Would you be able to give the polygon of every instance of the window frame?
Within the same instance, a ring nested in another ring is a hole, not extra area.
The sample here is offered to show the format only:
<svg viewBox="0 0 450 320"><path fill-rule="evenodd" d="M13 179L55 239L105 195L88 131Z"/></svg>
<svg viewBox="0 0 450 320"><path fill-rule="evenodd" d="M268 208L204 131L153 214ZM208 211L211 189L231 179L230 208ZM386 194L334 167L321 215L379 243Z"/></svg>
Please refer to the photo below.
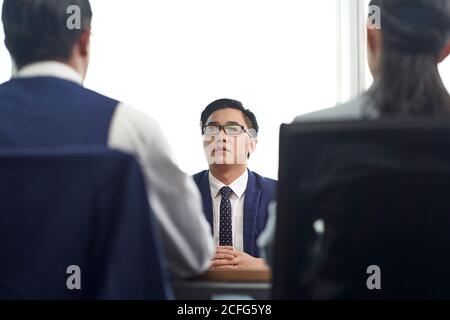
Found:
<svg viewBox="0 0 450 320"><path fill-rule="evenodd" d="M336 29L337 43L337 51L336 55L337 59L337 91L338 95L336 101L340 103L353 99L365 91L366 87L366 50L367 32L365 27L367 19L365 15L366 9L366 1L356 0L337 0L337 25Z"/></svg>

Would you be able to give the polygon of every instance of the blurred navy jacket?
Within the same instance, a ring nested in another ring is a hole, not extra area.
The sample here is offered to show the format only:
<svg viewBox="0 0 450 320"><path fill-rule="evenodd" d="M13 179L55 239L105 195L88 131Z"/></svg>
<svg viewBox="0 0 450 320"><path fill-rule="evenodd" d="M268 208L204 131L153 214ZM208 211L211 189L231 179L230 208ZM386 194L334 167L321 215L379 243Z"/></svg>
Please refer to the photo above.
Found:
<svg viewBox="0 0 450 320"><path fill-rule="evenodd" d="M138 164L132 156L102 148L78 148L0 149L0 250L1 254L0 273L0 299L165 299L171 297L160 242L158 229L149 205L144 181ZM69 288L67 283L72 283L70 266L77 266L80 270L81 290Z"/></svg>

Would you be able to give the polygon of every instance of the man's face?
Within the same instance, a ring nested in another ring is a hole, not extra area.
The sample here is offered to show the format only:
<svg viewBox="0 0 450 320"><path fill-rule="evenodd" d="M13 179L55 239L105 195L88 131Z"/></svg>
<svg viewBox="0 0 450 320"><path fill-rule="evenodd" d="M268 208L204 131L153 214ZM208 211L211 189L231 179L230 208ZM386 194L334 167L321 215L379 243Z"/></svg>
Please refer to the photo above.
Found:
<svg viewBox="0 0 450 320"><path fill-rule="evenodd" d="M247 165L247 158L248 154L253 152L256 146L256 138L251 137L252 132L247 123L245 115L239 110L229 108L218 110L211 114L206 123L206 130L203 136L203 144L206 157L209 165L217 164L220 165L224 164L229 165ZM221 127L219 132L215 132L218 128L214 126L227 126L224 128ZM223 131L228 131L228 135Z"/></svg>

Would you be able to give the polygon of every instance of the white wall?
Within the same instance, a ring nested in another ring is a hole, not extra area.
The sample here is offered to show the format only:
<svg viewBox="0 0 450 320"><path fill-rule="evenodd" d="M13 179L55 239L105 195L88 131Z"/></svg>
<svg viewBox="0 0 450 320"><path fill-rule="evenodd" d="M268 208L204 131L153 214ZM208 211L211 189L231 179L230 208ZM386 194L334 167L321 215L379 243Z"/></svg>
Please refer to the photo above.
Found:
<svg viewBox="0 0 450 320"><path fill-rule="evenodd" d="M334 105L337 97L342 95L337 89L337 76L336 41L336 1L262 0L127 0L91 0L94 11L91 66L86 82L86 86L131 104L157 119L168 137L180 165L189 174L206 168L206 162L203 155L199 130L199 119L201 110L214 99L228 97L240 100L255 113L260 123L261 131L258 148L250 162L251 169L270 177L277 177L278 162L278 130L281 122L289 122L297 115ZM0 82L9 78L11 68L8 55L4 47L0 45ZM442 73L450 89L450 60L441 66ZM1 29L0 38L4 35Z"/></svg>
<svg viewBox="0 0 450 320"><path fill-rule="evenodd" d="M191 174L206 168L206 161L202 152L199 125L200 114L204 107L215 99L227 97L240 100L256 114L261 128L258 148L250 162L250 167L261 174L272 177L277 177L279 125L283 122L290 122L296 115L334 105L336 100L335 21L336 14L334 1L262 0L189 0L166 0L162 1L130 0L124 5L123 0L91 0L94 12L92 47L92 62L86 85L101 92L130 103L158 120L168 137L181 167Z"/></svg>

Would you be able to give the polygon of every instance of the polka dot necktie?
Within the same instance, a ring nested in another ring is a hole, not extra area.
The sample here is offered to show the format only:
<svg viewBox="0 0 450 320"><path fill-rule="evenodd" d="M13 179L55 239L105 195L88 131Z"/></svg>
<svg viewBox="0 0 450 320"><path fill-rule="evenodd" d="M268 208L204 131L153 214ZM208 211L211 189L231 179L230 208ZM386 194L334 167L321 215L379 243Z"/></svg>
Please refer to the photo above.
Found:
<svg viewBox="0 0 450 320"><path fill-rule="evenodd" d="M233 192L231 188L227 187L223 187L220 191L222 197L220 205L220 225L219 240L220 246L233 246L232 237L232 211L230 197L231 193Z"/></svg>

